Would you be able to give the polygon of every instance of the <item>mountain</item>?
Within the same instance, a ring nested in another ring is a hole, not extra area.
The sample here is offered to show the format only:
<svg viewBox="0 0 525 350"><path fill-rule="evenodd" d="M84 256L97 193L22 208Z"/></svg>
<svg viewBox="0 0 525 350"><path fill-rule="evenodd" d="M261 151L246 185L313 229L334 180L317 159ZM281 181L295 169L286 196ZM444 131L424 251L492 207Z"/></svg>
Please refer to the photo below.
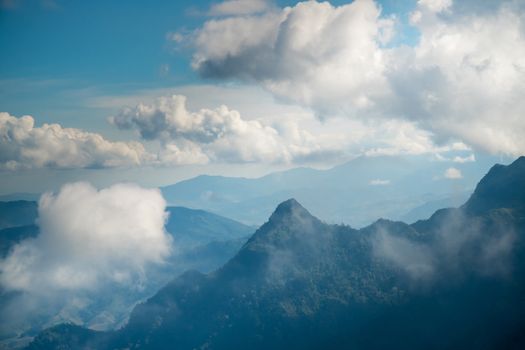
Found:
<svg viewBox="0 0 525 350"><path fill-rule="evenodd" d="M188 271L167 285L146 302L135 307L126 326L115 332L92 332L70 325L48 329L35 338L27 349L75 348L80 349L226 349L239 348L262 349L382 349L386 348L419 349L523 349L525 345L525 217L523 189L525 181L525 158L520 158L508 166L494 166L482 180L467 203L460 208L438 210L427 220L421 220L411 225L382 219L360 230L342 225L329 225L319 220L293 199L281 203L266 223L259 228L234 257L219 269L206 275L195 271ZM498 193L491 202L491 193Z"/></svg>
<svg viewBox="0 0 525 350"><path fill-rule="evenodd" d="M181 244L189 246L196 246L209 243L215 241L225 241L234 240L247 237L255 231L255 227L245 225L234 220L202 210L191 209L183 207L168 207L169 218L166 224L166 229L174 238L177 244Z"/></svg>
<svg viewBox="0 0 525 350"><path fill-rule="evenodd" d="M480 182L475 189L474 193L465 205L465 209L470 212L477 213L497 208L508 207L513 207L522 209L525 204L525 183L523 176L525 173L525 156L519 158L508 167L498 164L491 168L489 172Z"/></svg>
<svg viewBox="0 0 525 350"><path fill-rule="evenodd" d="M345 223L355 227L363 227L379 217L398 220L411 210L426 203L447 198L455 198L464 193L470 194L479 178L484 175L494 162L492 157L480 157L474 162L461 164L431 159L425 156L402 157L398 156L379 156L375 157L359 157L346 163L327 170L300 168L274 173L255 179L204 175L161 188L164 196L170 204L203 209L249 224L261 225L271 213L276 204L290 198L296 198L316 215L331 223ZM461 170L462 178L451 180L443 176L445 170L453 165ZM426 211L411 213L410 220L426 219L432 212ZM452 202L443 204L456 204Z"/></svg>
<svg viewBox="0 0 525 350"><path fill-rule="evenodd" d="M37 206L36 202L19 200L20 201L4 202L0 202L0 229L18 226L30 225L34 223L37 216Z"/></svg>
<svg viewBox="0 0 525 350"><path fill-rule="evenodd" d="M0 195L0 202L21 201L38 201L40 194L36 193L12 193L8 194Z"/></svg>
<svg viewBox="0 0 525 350"><path fill-rule="evenodd" d="M465 192L458 192L451 196L446 196L442 198L431 200L410 210L405 214L400 217L400 220L404 222L411 223L415 222L419 220L428 218L436 211L443 208L455 208L461 206L470 197L471 193L469 190Z"/></svg>

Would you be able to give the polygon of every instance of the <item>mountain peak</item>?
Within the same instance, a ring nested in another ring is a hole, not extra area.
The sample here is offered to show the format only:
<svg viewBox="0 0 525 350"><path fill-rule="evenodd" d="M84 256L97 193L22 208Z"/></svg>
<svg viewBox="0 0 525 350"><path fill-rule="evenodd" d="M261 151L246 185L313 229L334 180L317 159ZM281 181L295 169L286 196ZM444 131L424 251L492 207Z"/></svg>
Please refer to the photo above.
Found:
<svg viewBox="0 0 525 350"><path fill-rule="evenodd" d="M525 156L521 156L515 160L512 164L514 164L519 165L517 164L525 165Z"/></svg>
<svg viewBox="0 0 525 350"><path fill-rule="evenodd" d="M251 247L263 242L265 246L269 244L276 245L286 245L290 239L300 239L306 235L316 235L317 231L321 231L322 222L311 214L298 202L292 198L279 204L267 222L259 228L248 242L246 246Z"/></svg>
<svg viewBox="0 0 525 350"><path fill-rule="evenodd" d="M277 206L276 211L281 210L288 210L299 207L305 210L299 202L294 198L291 198L287 200L282 202Z"/></svg>
<svg viewBox="0 0 525 350"><path fill-rule="evenodd" d="M523 198L525 198L525 156L521 156L507 166L499 164L494 165L478 184L473 194L464 206L468 210L472 212L480 212L492 209L503 208L513 208L522 206Z"/></svg>
<svg viewBox="0 0 525 350"><path fill-rule="evenodd" d="M271 216L270 219L271 222L279 221L287 217L301 217L305 218L306 217L311 218L312 216L298 201L293 198L291 198L279 204Z"/></svg>

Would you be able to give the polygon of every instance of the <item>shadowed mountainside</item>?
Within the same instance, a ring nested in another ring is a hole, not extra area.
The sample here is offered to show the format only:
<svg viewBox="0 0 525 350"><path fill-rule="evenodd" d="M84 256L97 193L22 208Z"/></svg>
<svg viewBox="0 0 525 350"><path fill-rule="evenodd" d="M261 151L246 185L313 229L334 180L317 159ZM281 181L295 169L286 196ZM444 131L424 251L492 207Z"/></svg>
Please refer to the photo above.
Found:
<svg viewBox="0 0 525 350"><path fill-rule="evenodd" d="M216 349L249 348L255 349L286 348L306 349L329 348L382 349L387 348L421 349L465 348L488 349L522 349L525 345L525 301L522 296L525 291L525 219L523 190L525 186L525 158L521 157L509 166L495 165L480 182L471 197L462 208L438 210L431 218L410 225L381 219L360 231L341 225L328 225L317 219L293 199L283 202L232 259L221 268L207 275L190 271L171 282L146 302L136 306L127 325L117 332L92 332L66 325L48 329L35 338L29 349L78 348L93 349L136 348L141 349Z"/></svg>

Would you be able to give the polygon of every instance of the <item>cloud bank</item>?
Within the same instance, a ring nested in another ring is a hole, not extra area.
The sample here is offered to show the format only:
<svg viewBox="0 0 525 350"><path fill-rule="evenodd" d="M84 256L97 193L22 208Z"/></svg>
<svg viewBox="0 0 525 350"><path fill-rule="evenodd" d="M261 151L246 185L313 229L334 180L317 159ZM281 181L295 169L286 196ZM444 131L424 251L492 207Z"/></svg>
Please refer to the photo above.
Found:
<svg viewBox="0 0 525 350"><path fill-rule="evenodd" d="M188 37L194 49L192 65L203 77L241 80L258 83L279 98L313 108L320 116L343 115L353 118L401 119L415 122L417 126L431 132L435 141L460 140L480 150L515 155L525 152L525 119L521 116L525 106L525 9L519 2L505 1L485 5L491 9L484 11L479 3L447 0L419 0L410 17L410 23L419 33L419 41L412 46L393 44L399 18L381 16L381 7L373 0L357 0L349 4L339 6L311 1L280 9L272 9L257 15L230 16L209 20Z"/></svg>
<svg viewBox="0 0 525 350"><path fill-rule="evenodd" d="M25 116L18 118L5 113L0 113L0 169L11 170L49 167L54 168L97 168L135 166L150 160L151 156L146 151L140 142L111 142L100 135L73 128L64 128L58 124L45 124L40 127L35 127L35 122L32 116Z"/></svg>
<svg viewBox="0 0 525 350"><path fill-rule="evenodd" d="M445 276L449 279L463 275L467 272L471 271L481 275L505 277L513 270L512 255L516 240L516 232L508 213L501 211L495 211L484 217L470 217L464 213L462 209L446 209L433 215L442 217L430 221L431 231L410 238L395 232L390 232L386 227L378 226L372 237L372 244L374 255L378 258L399 269L416 282L437 282Z"/></svg>
<svg viewBox="0 0 525 350"><path fill-rule="evenodd" d="M125 284L135 289L145 277L147 266L153 263L161 263L171 253L171 238L164 229L166 203L158 189L145 189L132 184L119 184L99 191L87 183L72 183L64 185L57 194L47 193L40 198L38 210L40 234L34 239L28 239L15 246L8 256L0 264L0 281L2 286L8 290L17 290L37 294L65 290L95 290L105 283Z"/></svg>
<svg viewBox="0 0 525 350"><path fill-rule="evenodd" d="M220 162L243 163L252 162L287 163L337 154L341 152L340 146L335 149L323 142L322 137L316 136L289 120L272 123L266 123L261 120L250 120L242 118L240 113L223 105L215 109L202 109L198 111L189 111L186 106L186 96L174 95L170 97L161 97L151 104L139 104L132 108L123 109L116 116L110 117L109 122L121 129L135 129L144 140L160 140L162 147L159 157L160 164L205 164L211 162Z"/></svg>
<svg viewBox="0 0 525 350"><path fill-rule="evenodd" d="M193 67L205 77L218 78L238 78L258 81L276 95L308 106L313 106L322 111L340 107L360 110L372 103L372 96L385 94L385 58L379 43L386 41L391 34L394 22L390 19L381 19L379 7L370 1L356 1L347 5L334 7L327 2L321 3L312 1L300 3L294 6L256 16L238 16L209 21L194 33L194 44ZM342 105L343 100L350 101Z"/></svg>

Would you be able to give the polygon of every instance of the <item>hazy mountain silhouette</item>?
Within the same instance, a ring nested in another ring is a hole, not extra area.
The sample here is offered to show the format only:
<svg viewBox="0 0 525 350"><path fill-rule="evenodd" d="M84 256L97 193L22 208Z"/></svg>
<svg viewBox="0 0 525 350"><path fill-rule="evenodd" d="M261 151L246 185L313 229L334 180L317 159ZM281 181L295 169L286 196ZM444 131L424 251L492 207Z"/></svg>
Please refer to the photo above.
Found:
<svg viewBox="0 0 525 350"><path fill-rule="evenodd" d="M248 226L234 220L202 210L191 209L183 207L168 207L169 218L166 224L166 230L173 235L178 244L183 244L187 246L196 246L209 243L215 241L226 241L235 240L241 238L245 239L255 231L256 227Z"/></svg>
<svg viewBox="0 0 525 350"><path fill-rule="evenodd" d="M453 163L434 160L430 160L426 157L376 156L378 157L359 157L341 165L325 170L318 170L307 168L297 168L286 171L273 173L259 178L242 178L204 175L161 188L164 196L170 204L207 210L248 224L262 224L272 212L276 204L290 198L295 198L316 215L331 223L345 223L357 227L365 226L379 217L398 220L405 217L411 221L428 218L435 210L422 210L408 213L413 209L438 200L450 199L441 203L446 206L461 204L472 191L476 183L494 163L492 158L480 157L474 162L461 164L462 179L448 180L442 175L449 166L459 166ZM463 200L459 203L455 200L459 195Z"/></svg>
<svg viewBox="0 0 525 350"><path fill-rule="evenodd" d="M221 268L207 275L190 271L171 282L146 302L135 308L126 327L116 332L92 332L68 324L44 331L35 339L28 349L84 348L89 349L115 349L126 348L149 349L225 349L240 348L263 349L339 349L343 348L368 349L400 348L405 349L521 349L525 347L525 248L524 244L525 226L525 158L521 157L509 166L495 165L480 182L471 198L462 208L438 210L431 218L411 224L381 220L360 230L341 225L328 225L313 216L294 199L283 202L232 259Z"/></svg>

